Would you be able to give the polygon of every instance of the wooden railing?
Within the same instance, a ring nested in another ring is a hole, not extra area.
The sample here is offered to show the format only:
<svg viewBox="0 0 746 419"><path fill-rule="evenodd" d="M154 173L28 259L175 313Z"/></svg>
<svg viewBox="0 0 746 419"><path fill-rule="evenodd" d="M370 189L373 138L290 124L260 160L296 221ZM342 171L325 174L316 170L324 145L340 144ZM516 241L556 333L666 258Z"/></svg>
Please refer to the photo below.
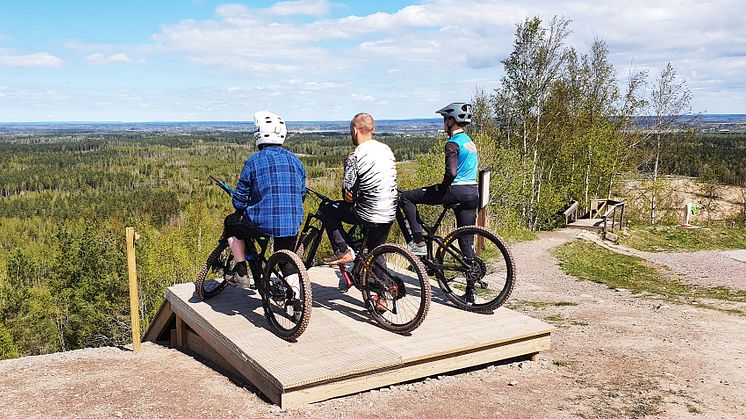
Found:
<svg viewBox="0 0 746 419"><path fill-rule="evenodd" d="M572 200L568 208L562 212L565 219L565 225L569 224L577 220L577 213L579 206L578 200Z"/></svg>
<svg viewBox="0 0 746 419"><path fill-rule="evenodd" d="M606 211L602 217L603 221L602 225L603 227L603 235L605 239L607 234L609 228L609 218L611 221L611 228L617 228L621 229L623 225L623 221L624 215L625 205L624 201L605 200L605 205L602 207L606 208ZM617 222L617 215L619 219Z"/></svg>

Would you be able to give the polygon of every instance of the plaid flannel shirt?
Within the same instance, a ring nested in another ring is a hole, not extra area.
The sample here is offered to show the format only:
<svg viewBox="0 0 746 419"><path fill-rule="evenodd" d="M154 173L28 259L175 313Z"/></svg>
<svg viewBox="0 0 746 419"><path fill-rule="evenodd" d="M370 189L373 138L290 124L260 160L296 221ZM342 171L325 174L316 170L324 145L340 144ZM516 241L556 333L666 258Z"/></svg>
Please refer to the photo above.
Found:
<svg viewBox="0 0 746 419"><path fill-rule="evenodd" d="M247 159L233 194L233 206L237 209L245 212L248 222L256 228L262 234L274 237L284 237L296 235L303 220L304 213L302 204L305 193L306 172L304 166L294 154L280 146L269 146L255 153Z"/></svg>

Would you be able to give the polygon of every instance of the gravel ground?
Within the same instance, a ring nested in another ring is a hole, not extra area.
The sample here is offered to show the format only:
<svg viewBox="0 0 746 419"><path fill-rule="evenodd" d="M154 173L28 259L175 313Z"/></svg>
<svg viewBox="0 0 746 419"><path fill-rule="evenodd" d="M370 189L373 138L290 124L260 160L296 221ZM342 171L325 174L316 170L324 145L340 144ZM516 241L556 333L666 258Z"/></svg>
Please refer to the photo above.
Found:
<svg viewBox="0 0 746 419"><path fill-rule="evenodd" d="M746 332L746 318L688 305L663 303L654 296L635 295L568 276L560 270L551 254L553 247L575 239L575 232L561 231L542 234L540 239L511 247L517 262L518 282L510 304L518 310L554 324L558 329L552 336L552 350L542 354L538 362L511 360L470 370L361 393L285 411L268 403L252 387L242 386L181 352L146 343L140 354L114 348L90 349L0 362L0 387L4 389L0 405L0 417L445 417L686 417L729 418L746 417Z"/></svg>

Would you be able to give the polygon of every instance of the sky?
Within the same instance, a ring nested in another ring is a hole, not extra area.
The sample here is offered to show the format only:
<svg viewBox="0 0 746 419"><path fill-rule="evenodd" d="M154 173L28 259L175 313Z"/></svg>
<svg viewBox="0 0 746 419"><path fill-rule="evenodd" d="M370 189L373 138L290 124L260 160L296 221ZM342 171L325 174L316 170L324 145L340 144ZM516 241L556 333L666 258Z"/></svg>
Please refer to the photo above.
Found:
<svg viewBox="0 0 746 419"><path fill-rule="evenodd" d="M256 110L270 110L290 120L349 120L356 112L368 112L378 119L432 118L438 109L453 101L468 101L479 88L489 93L498 87L504 73L501 61L511 53L516 25L536 15L547 24L555 15L571 19L568 45L585 54L596 37L606 41L621 86L632 71L647 71L654 77L669 61L691 91L693 111L707 113L746 113L746 3L742 0L607 0L523 0L330 1L326 0L220 2L207 0L33 1L2 0L0 7L0 122L54 121L249 121Z"/></svg>

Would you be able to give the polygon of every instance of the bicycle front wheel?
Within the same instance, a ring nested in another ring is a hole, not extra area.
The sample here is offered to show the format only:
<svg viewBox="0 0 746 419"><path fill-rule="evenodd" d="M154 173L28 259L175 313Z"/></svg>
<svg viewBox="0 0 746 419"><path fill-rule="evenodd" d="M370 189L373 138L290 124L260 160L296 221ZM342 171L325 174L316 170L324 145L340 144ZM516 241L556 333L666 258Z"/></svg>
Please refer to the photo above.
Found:
<svg viewBox="0 0 746 419"><path fill-rule="evenodd" d="M300 258L293 252L286 250L280 250L271 255L265 266L262 285L259 289L261 294L266 317L276 334L286 340L294 341L304 332L310 320L312 301L312 294L309 276Z"/></svg>
<svg viewBox="0 0 746 419"><path fill-rule="evenodd" d="M444 246L438 249L436 259L440 269L435 271L442 290L453 304L466 311L489 313L500 307L510 297L515 281L515 269L513 259L507 247L500 238L488 230L475 226L465 226L452 231L444 240Z"/></svg>
<svg viewBox="0 0 746 419"><path fill-rule="evenodd" d="M416 329L424 320L428 313L431 299L431 289L426 271L421 261L408 250L396 245L384 244L375 248L366 258L362 271L362 293L367 307L375 321L385 329L397 333L407 333Z"/></svg>
<svg viewBox="0 0 746 419"><path fill-rule="evenodd" d="M211 253L200 271L195 282L195 293L204 300L206 300L220 293L226 286L225 274L231 270L233 258L226 242L221 241Z"/></svg>

